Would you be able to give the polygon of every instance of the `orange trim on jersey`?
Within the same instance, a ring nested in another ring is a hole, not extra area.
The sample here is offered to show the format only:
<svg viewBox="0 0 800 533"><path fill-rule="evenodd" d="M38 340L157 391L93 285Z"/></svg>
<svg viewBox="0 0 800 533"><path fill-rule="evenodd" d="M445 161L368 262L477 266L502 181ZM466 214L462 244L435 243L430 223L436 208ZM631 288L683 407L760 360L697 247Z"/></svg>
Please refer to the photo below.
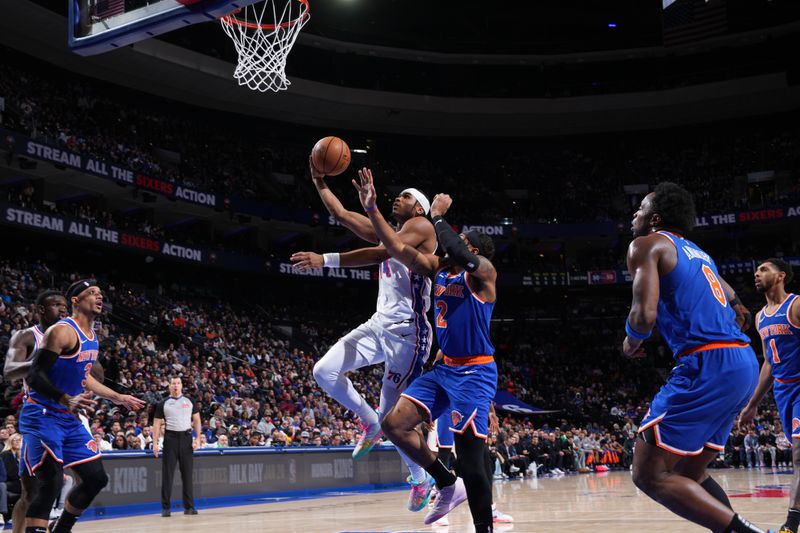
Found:
<svg viewBox="0 0 800 533"><path fill-rule="evenodd" d="M774 378L774 382L775 381L782 384L791 383L797 382L800 381L800 377L795 377L797 378L784 379Z"/></svg>
<svg viewBox="0 0 800 533"><path fill-rule="evenodd" d="M434 422L430 411L426 405L418 400L404 393L401 393L400 397L403 397L407 399L418 406L423 408L427 412L428 416L429 422Z"/></svg>
<svg viewBox="0 0 800 533"><path fill-rule="evenodd" d="M51 409L57 412L63 413L66 414L72 414L70 411L52 407L50 406L45 405L39 402L38 402L29 396L27 396L26 401L31 403L45 407L47 409Z"/></svg>
<svg viewBox="0 0 800 533"><path fill-rule="evenodd" d="M443 361L445 365L452 366L462 366L484 364L490 363L494 361L493 355L473 355L475 356L455 357L444 356Z"/></svg>
<svg viewBox="0 0 800 533"><path fill-rule="evenodd" d="M97 454L93 456L88 458L63 465L63 468L67 468L81 464L83 464L101 458L101 454L97 452Z"/></svg>
<svg viewBox="0 0 800 533"><path fill-rule="evenodd" d="M490 302L479 295L472 289L470 285L467 277L469 273L465 271L465 275L464 282L472 296L480 302L484 304L489 303L493 303L495 302Z"/></svg>
<svg viewBox="0 0 800 533"><path fill-rule="evenodd" d="M71 332L72 330L76 335L77 341L77 348L74 353L70 354L65 354L59 355L59 358L71 358L76 356L80 353L82 344L80 336L70 325L69 323L65 322L58 322L51 327L55 327L60 325L70 327Z"/></svg>
<svg viewBox="0 0 800 533"><path fill-rule="evenodd" d="M67 317L63 320L67 320L70 322L85 336L87 340L92 341L96 340L95 332L92 329L91 334L93 336L89 337L89 336L72 317Z"/></svg>
<svg viewBox="0 0 800 533"><path fill-rule="evenodd" d="M678 449L670 446L664 443L663 442L660 437L660 432L657 423L654 427L654 433L656 441L656 446L676 455L687 456L695 456L699 455L703 452L703 448L697 451L687 451Z"/></svg>
<svg viewBox="0 0 800 533"><path fill-rule="evenodd" d="M708 442L707 441L704 445L708 448L718 451L724 451L724 446L720 445L718 445Z"/></svg>
<svg viewBox="0 0 800 533"><path fill-rule="evenodd" d="M792 319L792 315L791 310L792 310L792 306L796 304L798 300L799 299L795 296L794 300L790 303L787 309L786 314L788 323L793 327L797 329L800 329L800 324L795 324Z"/></svg>
<svg viewBox="0 0 800 533"><path fill-rule="evenodd" d="M641 433L656 424L660 422L666 415L666 413L663 413L663 414L657 417L646 424L642 426L638 429L637 433Z"/></svg>
<svg viewBox="0 0 800 533"><path fill-rule="evenodd" d="M777 312L784 304L790 298L795 294L791 293L787 293L787 294L783 301L780 302L775 309L771 315L767 311L767 306L765 305L762 309L763 315L769 318L773 317Z"/></svg>
<svg viewBox="0 0 800 533"><path fill-rule="evenodd" d="M733 348L741 348L748 347L750 344L739 341L730 341L728 342L715 342L695 347L682 353L677 356L678 358L697 353L714 349Z"/></svg>
<svg viewBox="0 0 800 533"><path fill-rule="evenodd" d="M677 244L675 240L673 235L667 232L661 231L656 232L656 234L659 235L666 237L676 248L677 250Z"/></svg>

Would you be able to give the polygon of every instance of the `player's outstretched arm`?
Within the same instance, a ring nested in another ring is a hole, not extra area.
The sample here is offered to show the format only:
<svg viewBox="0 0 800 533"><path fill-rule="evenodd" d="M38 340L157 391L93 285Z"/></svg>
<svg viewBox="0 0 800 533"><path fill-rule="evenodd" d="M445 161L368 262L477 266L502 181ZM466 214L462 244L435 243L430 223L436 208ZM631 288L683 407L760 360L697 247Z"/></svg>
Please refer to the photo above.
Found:
<svg viewBox="0 0 800 533"><path fill-rule="evenodd" d="M496 270L491 262L485 257L474 254L464 241L443 218L452 203L450 195L440 193L435 196L430 211L439 244L452 262L460 266L476 278L486 282L494 283L497 275Z"/></svg>
<svg viewBox="0 0 800 533"><path fill-rule="evenodd" d="M318 192L323 203L330 214L339 222L359 237L364 240L371 243L377 244L379 241L371 224L368 218L358 213L346 209L341 202L329 188L324 180L324 174L319 173L311 163L311 159L309 156L309 164L311 172L312 180Z"/></svg>
<svg viewBox="0 0 800 533"><path fill-rule="evenodd" d="M86 389L100 397L111 401L116 404L123 405L127 408L135 411L144 407L145 402L131 395L121 394L104 385L89 373L86 377Z"/></svg>
<svg viewBox="0 0 800 533"><path fill-rule="evenodd" d="M628 269L633 277L633 294L631 308L626 324L626 336L623 346L623 353L628 356L634 356L639 350L643 341L649 337L656 323L657 309L660 293L658 266L658 255L654 247L656 241L650 236L637 238L629 245L627 260Z"/></svg>
<svg viewBox="0 0 800 533"><path fill-rule="evenodd" d="M414 247L404 242L400 235L392 229L382 216L376 205L376 194L371 172L366 168L359 171L360 183L352 180L353 185L359 193L359 197L378 238L390 255L418 274L433 277L440 267L440 258L432 254L423 254Z"/></svg>
<svg viewBox="0 0 800 533"><path fill-rule="evenodd" d="M753 421L757 413L758 407L766 394L771 388L773 383L772 368L770 363L767 358L767 351L763 350L764 358L760 372L758 384L751 399L739 415L738 426L741 430L746 430Z"/></svg>
<svg viewBox="0 0 800 533"><path fill-rule="evenodd" d="M15 333L10 340L5 360L4 369L4 379L8 382L23 378L31 366L31 362L28 358L28 348L34 345L33 333L28 330L23 330Z"/></svg>
<svg viewBox="0 0 800 533"><path fill-rule="evenodd" d="M331 253L319 254L312 252L296 252L289 259L294 263L293 267L301 271L315 268L326 267L336 268L341 267L357 267L377 265L390 257L389 254L384 246L363 248L344 253Z"/></svg>

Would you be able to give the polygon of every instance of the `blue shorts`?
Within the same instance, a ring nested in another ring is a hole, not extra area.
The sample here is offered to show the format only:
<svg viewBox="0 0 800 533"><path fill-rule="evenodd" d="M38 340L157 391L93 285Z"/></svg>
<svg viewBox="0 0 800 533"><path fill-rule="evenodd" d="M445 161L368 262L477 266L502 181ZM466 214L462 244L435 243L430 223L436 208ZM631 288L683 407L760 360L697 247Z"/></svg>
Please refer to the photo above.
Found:
<svg viewBox="0 0 800 533"><path fill-rule="evenodd" d="M793 439L800 439L800 382L782 383L775 381L774 386L774 395L779 415L785 435L793 443Z"/></svg>
<svg viewBox="0 0 800 533"><path fill-rule="evenodd" d="M699 455L705 447L722 452L736 417L752 396L759 378L759 368L755 354L750 346L712 349L681 357L673 369L666 383L654 397L650 409L641 422L639 433L653 426L657 446L680 455Z"/></svg>
<svg viewBox="0 0 800 533"><path fill-rule="evenodd" d="M65 468L100 458L96 445L90 433L77 417L67 413L54 412L30 401L24 403L20 413L19 428L23 436L20 466L20 476L26 472L30 475L34 475L36 471L43 463L48 454Z"/></svg>
<svg viewBox="0 0 800 533"><path fill-rule="evenodd" d="M437 448L452 448L454 444L454 433L450 431L451 415L446 409L436 420L437 442Z"/></svg>
<svg viewBox="0 0 800 533"><path fill-rule="evenodd" d="M469 426L477 437L485 438L488 433L488 419L490 404L496 394L497 378L497 364L493 361L485 363L456 366L437 364L427 373L416 379L402 395L427 411L430 423L444 414L450 414L446 424L450 432L463 434Z"/></svg>

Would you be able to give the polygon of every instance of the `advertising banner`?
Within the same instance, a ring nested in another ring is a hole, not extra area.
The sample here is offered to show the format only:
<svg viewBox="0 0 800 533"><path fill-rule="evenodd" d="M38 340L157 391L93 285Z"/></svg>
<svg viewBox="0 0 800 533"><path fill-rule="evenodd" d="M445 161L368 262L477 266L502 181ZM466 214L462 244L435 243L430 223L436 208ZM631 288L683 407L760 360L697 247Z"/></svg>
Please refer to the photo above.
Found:
<svg viewBox="0 0 800 533"><path fill-rule="evenodd" d="M393 447L384 448L378 447L363 459L355 462L352 458L352 448L314 449L280 449L248 447L200 450L196 452L193 463L194 496L198 500L213 498L323 489L343 489L354 486L391 484L404 482L408 473L407 468ZM162 480L162 460L154 458L151 452L103 453L103 464L109 476L109 483L91 504L96 513L104 508L140 504L160 504ZM181 477L175 476L172 493L175 500L181 496Z"/></svg>

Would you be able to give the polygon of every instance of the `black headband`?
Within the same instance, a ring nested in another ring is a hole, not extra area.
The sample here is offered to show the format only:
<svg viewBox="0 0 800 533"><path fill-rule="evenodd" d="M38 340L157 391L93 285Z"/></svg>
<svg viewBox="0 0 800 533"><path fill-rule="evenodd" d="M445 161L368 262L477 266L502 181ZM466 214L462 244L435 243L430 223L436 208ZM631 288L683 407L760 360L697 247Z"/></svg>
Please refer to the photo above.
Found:
<svg viewBox="0 0 800 533"><path fill-rule="evenodd" d="M84 291L90 287L97 286L97 281L93 279L82 279L70 285L66 292L67 301L71 301L72 297L77 297Z"/></svg>
<svg viewBox="0 0 800 533"><path fill-rule="evenodd" d="M480 238L480 232L474 230L468 232L464 234L469 242L472 246L478 249L479 255L489 258L486 251L481 239Z"/></svg>

